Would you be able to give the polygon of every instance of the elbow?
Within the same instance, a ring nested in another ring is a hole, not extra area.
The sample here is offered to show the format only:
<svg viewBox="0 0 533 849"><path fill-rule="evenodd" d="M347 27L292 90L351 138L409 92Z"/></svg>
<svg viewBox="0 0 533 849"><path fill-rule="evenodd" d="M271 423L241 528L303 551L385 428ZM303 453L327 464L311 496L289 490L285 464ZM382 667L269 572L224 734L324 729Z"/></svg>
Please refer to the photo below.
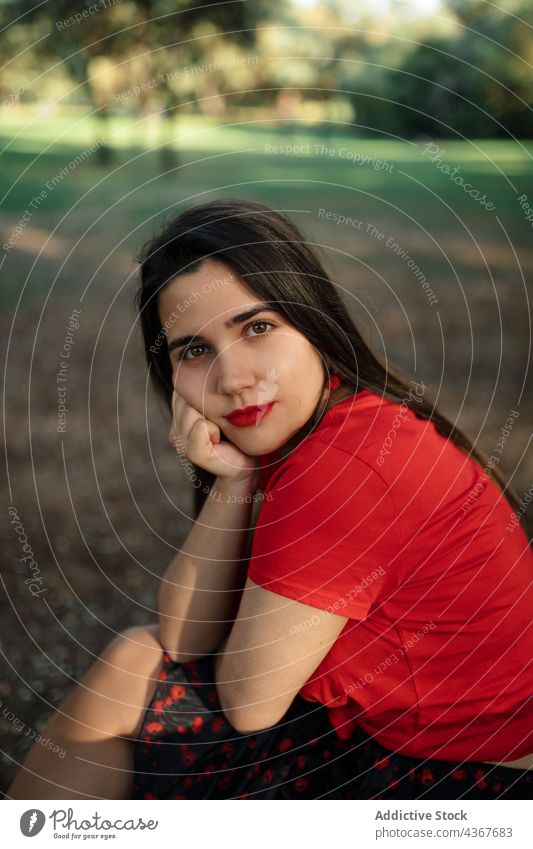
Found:
<svg viewBox="0 0 533 849"><path fill-rule="evenodd" d="M257 733L272 727L282 719L284 713L279 715L268 709L268 704L263 701L253 703L254 699L239 693L237 688L229 691L217 684L217 691L221 708L225 717L235 731L243 735Z"/></svg>
<svg viewBox="0 0 533 849"><path fill-rule="evenodd" d="M280 720L259 721L259 718L255 715L237 710L227 709L223 708L223 712L227 720L236 732L243 735L254 734L270 728L275 725Z"/></svg>

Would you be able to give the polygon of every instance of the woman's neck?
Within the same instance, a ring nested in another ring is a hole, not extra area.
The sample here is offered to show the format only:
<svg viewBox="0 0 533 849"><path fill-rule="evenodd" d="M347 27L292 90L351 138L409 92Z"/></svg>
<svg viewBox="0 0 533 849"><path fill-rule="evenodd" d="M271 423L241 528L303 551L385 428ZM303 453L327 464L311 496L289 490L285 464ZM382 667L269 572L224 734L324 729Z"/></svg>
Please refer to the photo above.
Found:
<svg viewBox="0 0 533 849"><path fill-rule="evenodd" d="M305 425L290 439L279 448L277 452L282 460L292 453L292 452L319 423L328 410L342 401L354 395L355 389L342 385L332 391L325 389L319 403L317 411Z"/></svg>

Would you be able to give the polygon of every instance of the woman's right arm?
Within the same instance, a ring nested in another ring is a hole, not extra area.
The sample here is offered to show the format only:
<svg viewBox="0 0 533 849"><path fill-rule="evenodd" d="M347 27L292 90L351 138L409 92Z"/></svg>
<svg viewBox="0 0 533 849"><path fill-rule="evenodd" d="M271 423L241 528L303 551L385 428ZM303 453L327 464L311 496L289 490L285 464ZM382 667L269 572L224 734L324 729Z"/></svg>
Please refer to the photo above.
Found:
<svg viewBox="0 0 533 849"><path fill-rule="evenodd" d="M190 661L216 650L231 629L236 616L247 573L248 561L243 555L252 509L252 488L250 480L233 481L218 476L181 550L172 561L162 579L158 598L160 638L161 643L174 662Z"/></svg>
<svg viewBox="0 0 533 849"><path fill-rule="evenodd" d="M161 581L158 601L160 642L174 662L187 662L215 651L232 627L246 580L248 559L244 550L247 534L250 530L253 496L258 482L257 460L245 454L229 441L222 442L220 428L192 406L174 390L172 401L173 414L169 440L180 454L216 476L214 484L181 550L172 561Z"/></svg>

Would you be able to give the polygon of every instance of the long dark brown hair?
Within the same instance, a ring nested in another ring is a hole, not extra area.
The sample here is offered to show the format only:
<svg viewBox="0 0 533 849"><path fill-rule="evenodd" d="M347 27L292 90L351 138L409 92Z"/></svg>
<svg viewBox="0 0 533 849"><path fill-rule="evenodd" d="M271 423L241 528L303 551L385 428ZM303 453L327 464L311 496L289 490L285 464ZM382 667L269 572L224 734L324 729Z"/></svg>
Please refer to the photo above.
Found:
<svg viewBox="0 0 533 849"><path fill-rule="evenodd" d="M179 274L194 272L207 257L223 262L242 278L249 290L284 316L289 323L302 333L322 356L325 372L339 374L343 384L356 392L366 388L413 410L417 417L432 422L437 431L486 468L490 459L435 407L425 391L422 396L414 393L413 381L387 365L369 347L358 330L326 270L319 251L311 246L293 222L284 214L258 202L227 198L198 205L185 210L163 225L159 232L143 247L137 259L140 265L140 285L135 297L135 306L139 314L150 377L156 392L171 412L172 387L172 369L158 311L158 297L163 288ZM195 475L195 511L197 517L215 477L192 463ZM491 471L520 519L519 498L499 468L493 467ZM310 419L316 420L318 408Z"/></svg>

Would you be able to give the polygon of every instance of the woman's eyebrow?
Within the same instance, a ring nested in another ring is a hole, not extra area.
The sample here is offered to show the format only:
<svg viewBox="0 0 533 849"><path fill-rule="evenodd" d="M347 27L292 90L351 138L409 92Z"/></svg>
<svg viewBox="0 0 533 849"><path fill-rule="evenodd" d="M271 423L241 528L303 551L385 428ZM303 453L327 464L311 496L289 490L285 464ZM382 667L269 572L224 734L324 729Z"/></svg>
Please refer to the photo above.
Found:
<svg viewBox="0 0 533 849"><path fill-rule="evenodd" d="M225 322L224 326L229 329L236 325L244 322L256 315L264 311L277 312L273 307L266 303L262 303L256 305L249 309L232 317ZM205 338L200 335L186 335L174 339L167 343L168 353L181 346L194 342L202 341Z"/></svg>

